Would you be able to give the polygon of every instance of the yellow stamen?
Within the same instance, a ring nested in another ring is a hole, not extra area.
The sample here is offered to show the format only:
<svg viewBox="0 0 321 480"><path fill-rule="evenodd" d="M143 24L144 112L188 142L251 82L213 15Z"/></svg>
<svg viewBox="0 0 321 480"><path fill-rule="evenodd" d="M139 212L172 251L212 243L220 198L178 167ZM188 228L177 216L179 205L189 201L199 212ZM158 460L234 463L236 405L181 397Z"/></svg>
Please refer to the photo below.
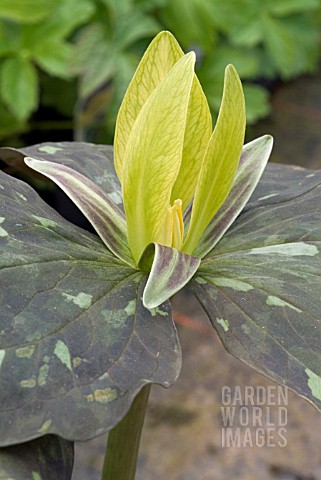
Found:
<svg viewBox="0 0 321 480"><path fill-rule="evenodd" d="M178 199L174 201L173 206L170 206L167 210L164 222L157 239L157 243L178 249L180 249L182 245L184 236L184 226L182 208L182 200Z"/></svg>

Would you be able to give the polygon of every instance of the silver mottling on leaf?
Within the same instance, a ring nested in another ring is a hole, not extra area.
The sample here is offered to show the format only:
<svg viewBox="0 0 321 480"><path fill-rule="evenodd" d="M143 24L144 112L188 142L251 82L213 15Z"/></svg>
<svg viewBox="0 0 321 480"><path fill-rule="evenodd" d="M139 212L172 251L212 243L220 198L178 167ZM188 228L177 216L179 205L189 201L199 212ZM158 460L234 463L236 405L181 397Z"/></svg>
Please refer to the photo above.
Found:
<svg viewBox="0 0 321 480"><path fill-rule="evenodd" d="M308 385L311 391L313 396L318 399L321 400L321 378L313 372L307 368L304 370L308 377Z"/></svg>
<svg viewBox="0 0 321 480"><path fill-rule="evenodd" d="M21 347L16 349L15 352L16 357L21 358L31 358L35 350L35 345L29 345L27 346Z"/></svg>
<svg viewBox="0 0 321 480"><path fill-rule="evenodd" d="M8 236L8 232L2 227L0 227L0 237L4 237ZM4 217L0 217L0 224L4 222L6 218Z"/></svg>
<svg viewBox="0 0 321 480"><path fill-rule="evenodd" d="M70 353L68 348L64 342L60 340L58 340L55 347L54 352L54 353L61 362L62 363L70 370L71 370L71 360Z"/></svg>
<svg viewBox="0 0 321 480"><path fill-rule="evenodd" d="M297 242L295 243L288 243L284 244L272 245L264 247L251 249L248 254L258 255L265 254L277 254L291 256L316 256L319 252L318 248L314 245L309 244L304 242Z"/></svg>
<svg viewBox="0 0 321 480"><path fill-rule="evenodd" d="M0 369L5 356L5 352L6 354L5 350L0 350Z"/></svg>
<svg viewBox="0 0 321 480"><path fill-rule="evenodd" d="M71 301L76 305L83 309L86 309L90 307L92 303L92 295L82 292L80 292L75 296L65 293L61 294L68 300L66 301Z"/></svg>
<svg viewBox="0 0 321 480"><path fill-rule="evenodd" d="M266 195L259 198L258 197L258 201L262 201L276 196L279 194L277 193L272 193L267 195Z"/></svg>
<svg viewBox="0 0 321 480"><path fill-rule="evenodd" d="M114 203L118 205L122 204L122 198L119 192L117 191L115 191L110 193L109 192L108 196Z"/></svg>
<svg viewBox="0 0 321 480"><path fill-rule="evenodd" d="M58 151L62 151L63 149L59 147L49 146L51 145L46 145L38 148L39 151L45 153L50 154L54 154L58 152Z"/></svg>
<svg viewBox="0 0 321 480"><path fill-rule="evenodd" d="M29 379L27 379L20 381L20 386L24 388L31 388L35 387L37 383L36 384L36 379L33 377Z"/></svg>
<svg viewBox="0 0 321 480"><path fill-rule="evenodd" d="M42 217L34 215L32 216L37 219L40 223L43 226L49 228L55 228L57 226L56 222L53 221L49 219Z"/></svg>
<svg viewBox="0 0 321 480"><path fill-rule="evenodd" d="M44 433L48 432L48 431L52 424L52 420L48 419L49 420L46 420L38 430L39 433Z"/></svg>
<svg viewBox="0 0 321 480"><path fill-rule="evenodd" d="M74 368L78 367L81 363L82 361L81 357L74 357L72 360L72 364Z"/></svg>
<svg viewBox="0 0 321 480"><path fill-rule="evenodd" d="M274 296L268 296L267 301L266 299L266 304L271 306L288 307L295 311L299 313L302 313L302 310L287 302L278 297Z"/></svg>
<svg viewBox="0 0 321 480"><path fill-rule="evenodd" d="M224 332L227 332L229 329L229 321L227 320L222 319L224 318L216 318L216 322L220 325L221 325L224 330Z"/></svg>
<svg viewBox="0 0 321 480"><path fill-rule="evenodd" d="M166 317L168 315L168 311L167 313L165 309L164 311L159 307L154 307L156 308L152 308L148 309L151 314L152 318L153 317L157 315L158 315Z"/></svg>
<svg viewBox="0 0 321 480"><path fill-rule="evenodd" d="M27 200L27 198L22 194L18 192L17 194L20 198L26 202Z"/></svg>
<svg viewBox="0 0 321 480"><path fill-rule="evenodd" d="M86 396L88 402L97 402L103 404L107 404L116 398L117 398L117 394L116 390L109 388L105 388L107 389L98 389L93 392L93 393Z"/></svg>
<svg viewBox="0 0 321 480"><path fill-rule="evenodd" d="M38 385L41 386L45 385L46 383L47 378L49 370L49 366L48 364L44 364L40 367L38 377Z"/></svg>
<svg viewBox="0 0 321 480"><path fill-rule="evenodd" d="M128 316L133 315L135 314L136 310L136 300L130 300L127 305L125 309L124 309L126 313Z"/></svg>
<svg viewBox="0 0 321 480"><path fill-rule="evenodd" d="M203 278L199 276L196 276L195 279L196 282L201 285L206 284L207 284L207 281Z"/></svg>
<svg viewBox="0 0 321 480"><path fill-rule="evenodd" d="M238 291L247 292L251 290L253 290L253 286L249 284L239 280L221 277L211 277L211 283L213 283L217 286L224 287L228 287L233 289L234 290Z"/></svg>

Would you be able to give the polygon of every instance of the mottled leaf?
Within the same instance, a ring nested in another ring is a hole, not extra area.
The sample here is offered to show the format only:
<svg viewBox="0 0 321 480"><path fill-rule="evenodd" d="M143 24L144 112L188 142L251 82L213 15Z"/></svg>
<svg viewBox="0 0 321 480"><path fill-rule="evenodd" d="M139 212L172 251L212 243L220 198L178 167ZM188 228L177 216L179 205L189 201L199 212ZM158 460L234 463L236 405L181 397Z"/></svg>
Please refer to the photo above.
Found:
<svg viewBox="0 0 321 480"><path fill-rule="evenodd" d="M123 177L122 181L123 197L128 229L128 241L135 260L138 262L146 246L150 243L156 241L170 203L171 191L180 168L188 106L194 74L195 53L190 52L176 63L165 78L154 91L142 108L132 129L127 146L123 166Z"/></svg>
<svg viewBox="0 0 321 480"><path fill-rule="evenodd" d="M194 255L199 258L203 257L214 247L243 209L258 183L265 168L270 155L273 143L272 137L267 136L263 136L251 142L244 146L235 178L229 194L223 205L206 228L199 243L194 251Z"/></svg>
<svg viewBox="0 0 321 480"><path fill-rule="evenodd" d="M0 479L5 480L70 480L72 475L74 452L73 443L54 435L47 435L43 437L29 442L7 447L0 448Z"/></svg>
<svg viewBox="0 0 321 480"><path fill-rule="evenodd" d="M302 169L270 165L268 174L260 182L246 212L242 213L218 244L203 261L193 285L194 292L205 309L228 351L249 365L278 382L287 386L310 401L321 410L321 296L321 184L320 173ZM274 194L268 198L265 181L274 183ZM286 180L290 187L283 192ZM258 206L263 199L264 207ZM314 180L319 177L318 186Z"/></svg>
<svg viewBox="0 0 321 480"><path fill-rule="evenodd" d="M205 229L226 199L232 186L242 151L245 129L245 106L241 82L234 67L230 64L226 69L222 102L217 122L204 157L195 192L190 224L182 250L186 253L193 254L196 247Z"/></svg>
<svg viewBox="0 0 321 480"><path fill-rule="evenodd" d="M122 212L95 183L83 175L72 169L66 166L51 162L33 159L27 156L24 160L28 166L54 181L69 197L73 202L81 211L92 225L100 237L109 249L119 258L123 260L130 265L135 266L127 242L127 230L125 217Z"/></svg>
<svg viewBox="0 0 321 480"><path fill-rule="evenodd" d="M148 246L146 250L146 256L151 257L151 250L154 256L152 265L144 292L143 297L143 304L148 308L155 308L167 300L185 286L196 272L200 264L200 259L184 254L176 249L154 243ZM144 257L139 264L144 263Z"/></svg>
<svg viewBox="0 0 321 480"><path fill-rule="evenodd" d="M72 440L84 440L98 435L110 429L124 416L137 392L147 383L153 382L168 386L177 378L180 368L180 349L168 302L156 311L150 311L144 308L141 301L145 284L145 275L115 258L98 237L70 224L44 203L29 186L0 172L0 240L1 244L0 297L0 440L2 445L25 441L51 432Z"/></svg>
<svg viewBox="0 0 321 480"><path fill-rule="evenodd" d="M245 207L244 211L262 206L276 204L294 199L313 189L321 183L321 170L308 170L298 166L294 166L278 164L268 163L258 187L254 191L249 201Z"/></svg>
<svg viewBox="0 0 321 480"><path fill-rule="evenodd" d="M4 161L10 166L26 174L30 174L31 170L25 164L23 160L26 156L33 157L38 159L56 162L74 169L87 177L104 190L104 191L112 201L120 207L122 204L121 189L113 164L113 150L111 146L105 145L97 145L81 142L50 142L38 144L28 147L17 149L6 147L0 148L0 160Z"/></svg>

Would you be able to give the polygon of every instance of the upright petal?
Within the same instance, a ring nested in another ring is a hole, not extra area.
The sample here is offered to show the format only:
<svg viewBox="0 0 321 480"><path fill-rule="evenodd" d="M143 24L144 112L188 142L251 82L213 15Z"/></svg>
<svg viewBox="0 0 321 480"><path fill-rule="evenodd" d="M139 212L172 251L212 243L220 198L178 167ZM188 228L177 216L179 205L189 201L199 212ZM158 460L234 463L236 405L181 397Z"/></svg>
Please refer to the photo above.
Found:
<svg viewBox="0 0 321 480"><path fill-rule="evenodd" d="M128 228L128 242L137 263L144 249L149 243L156 241L170 202L172 188L180 169L183 147L187 113L194 72L195 54L190 52L175 64L169 73L152 94L142 108L132 129L126 151L123 167L123 196Z"/></svg>
<svg viewBox="0 0 321 480"><path fill-rule="evenodd" d="M230 64L226 69L222 103L216 126L209 143L202 165L196 188L190 224L182 250L186 253L192 254L202 234L227 197L232 185L242 150L245 131L245 105L241 82L234 67Z"/></svg>
<svg viewBox="0 0 321 480"><path fill-rule="evenodd" d="M123 164L126 148L132 128L143 106L156 88L163 80L174 65L184 54L173 35L170 32L164 31L158 34L150 44L143 56L129 85L118 113L115 132L114 149L114 159L116 171L120 181L122 178Z"/></svg>
<svg viewBox="0 0 321 480"><path fill-rule="evenodd" d="M201 166L212 132L212 120L207 101L199 81L195 75L191 92L187 118L181 167L176 181L173 188L171 198L171 205L178 198L182 200L183 211L192 199L194 194Z"/></svg>
<svg viewBox="0 0 321 480"><path fill-rule="evenodd" d="M249 143L244 146L236 175L232 187L228 196L217 213L208 225L205 230L200 241L194 251L194 255L199 258L202 258L211 251L239 215L244 208L261 178L269 158L273 144L273 139L270 135L265 135Z"/></svg>
<svg viewBox="0 0 321 480"><path fill-rule="evenodd" d="M183 57L184 53L173 35L169 32L163 31L156 36L149 46L144 55L127 90L118 114L116 125L114 145L114 161L118 177L122 181L123 173L123 164L126 148L132 128L142 107L156 88L163 80L178 60ZM212 124L211 116L207 101L201 86L195 74L194 77L187 117L183 152L180 172L173 188L171 199L171 205L178 198L182 199L183 210L193 197L198 175L208 142L211 136Z"/></svg>

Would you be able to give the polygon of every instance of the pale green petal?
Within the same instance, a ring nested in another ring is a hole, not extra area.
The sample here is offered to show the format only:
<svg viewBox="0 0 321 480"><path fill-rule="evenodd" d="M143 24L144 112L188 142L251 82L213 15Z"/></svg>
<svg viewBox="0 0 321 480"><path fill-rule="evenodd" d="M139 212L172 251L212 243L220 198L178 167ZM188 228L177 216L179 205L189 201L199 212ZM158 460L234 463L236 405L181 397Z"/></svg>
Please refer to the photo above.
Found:
<svg viewBox="0 0 321 480"><path fill-rule="evenodd" d="M162 225L169 205L172 188L178 174L181 162L188 106L194 74L195 53L190 52L175 64L173 68L145 103L132 129L125 155L123 175L123 197L127 221L129 245L136 261L138 261L146 245L157 240L157 236Z"/></svg>
<svg viewBox="0 0 321 480"><path fill-rule="evenodd" d="M199 81L195 75L191 93L185 132L184 147L181 168L177 179L174 185L171 197L171 205L178 198L182 200L184 210L192 199L194 194L203 158L211 136L212 130L212 120L207 101Z"/></svg>
<svg viewBox="0 0 321 480"><path fill-rule="evenodd" d="M164 31L158 34L153 40L144 54L130 83L125 95L118 113L115 132L114 147L114 159L116 172L120 180L122 180L122 167L127 144L134 123L142 107L156 88L162 81L174 65L184 54L173 35L170 32Z"/></svg>
<svg viewBox="0 0 321 480"><path fill-rule="evenodd" d="M129 137L135 121L142 107L152 93L179 59L184 56L184 53L173 35L169 32L163 31L156 36L149 46L144 55L127 90L118 114L116 125L114 145L114 161L118 177L121 181L124 157ZM187 119L181 170L174 186L171 201L172 205L177 198L182 199L184 209L193 196L201 163L211 134L212 122L207 100L195 74L191 94Z"/></svg>
<svg viewBox="0 0 321 480"><path fill-rule="evenodd" d="M192 254L202 234L227 197L232 185L242 150L245 131L245 108L244 97L241 82L234 67L230 64L226 69L222 103L217 123L206 152L197 184L189 229L182 250L186 253Z"/></svg>

